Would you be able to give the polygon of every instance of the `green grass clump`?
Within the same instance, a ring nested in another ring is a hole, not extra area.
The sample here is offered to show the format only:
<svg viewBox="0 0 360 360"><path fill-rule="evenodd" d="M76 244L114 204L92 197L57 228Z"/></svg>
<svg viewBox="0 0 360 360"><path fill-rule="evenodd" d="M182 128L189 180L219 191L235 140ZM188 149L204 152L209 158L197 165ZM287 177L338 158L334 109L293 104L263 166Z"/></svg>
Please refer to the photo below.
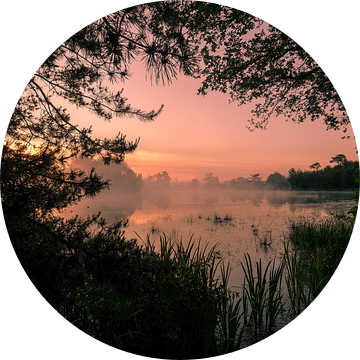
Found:
<svg viewBox="0 0 360 360"><path fill-rule="evenodd" d="M275 261L270 261L264 269L263 267L261 259L253 264L249 254L245 254L245 264L241 263L245 276L243 290L243 303L245 322L247 324L247 308L251 309L250 320L248 321L253 321L255 333L264 328L266 332L271 331L282 308L282 298L281 281L284 267L282 262L277 266L275 265ZM263 326L265 321L265 327Z"/></svg>
<svg viewBox="0 0 360 360"><path fill-rule="evenodd" d="M224 265L216 246L210 247L191 237L188 241L168 237L160 233L157 244L150 242L150 232L141 247L135 239L128 240L124 238L123 224L119 223L109 226L97 216L86 219L58 220L46 228L12 217L7 219L15 249L25 269L35 285L51 305L70 322L94 338L118 349L147 357L162 358L204 358L228 353L249 345L249 333L256 334L255 341L268 335L277 329L279 317L288 302L290 310L294 316L300 313L325 287L340 262L351 235L353 223L337 217L321 224L301 223L292 225L283 260L275 265L275 259L264 265L261 260L253 261L248 253L241 265L245 275L242 289L238 293L229 290L230 266ZM98 223L99 230L93 233L87 229Z"/></svg>
<svg viewBox="0 0 360 360"><path fill-rule="evenodd" d="M125 241L123 248L118 248L116 252L104 253L99 249L95 252L101 259L97 259L97 265L103 264L104 268L93 269L87 280L82 287L77 287L71 294L72 306L62 309L62 314L76 326L91 336L113 347L136 354L158 358L201 358L216 355L236 348L225 344L231 344L236 325L231 314L228 331L219 337L220 319L226 309L222 306L229 301L231 294L217 270L222 260L215 246L210 248L191 238L187 241L170 239L163 234L159 239L158 249L148 236L142 247L137 246L134 241L130 247ZM115 263L109 279L104 278L102 269ZM230 309L234 315L238 309ZM112 260L110 265L107 260Z"/></svg>
<svg viewBox="0 0 360 360"><path fill-rule="evenodd" d="M342 218L335 217L321 223L305 222L292 225L289 236L289 240L294 247L295 251L291 256L288 251L285 252L288 275L288 285L289 291L293 296L293 300L297 302L296 309L297 314L300 308L306 306L317 297L329 281L340 263L346 249L352 233L354 223Z"/></svg>

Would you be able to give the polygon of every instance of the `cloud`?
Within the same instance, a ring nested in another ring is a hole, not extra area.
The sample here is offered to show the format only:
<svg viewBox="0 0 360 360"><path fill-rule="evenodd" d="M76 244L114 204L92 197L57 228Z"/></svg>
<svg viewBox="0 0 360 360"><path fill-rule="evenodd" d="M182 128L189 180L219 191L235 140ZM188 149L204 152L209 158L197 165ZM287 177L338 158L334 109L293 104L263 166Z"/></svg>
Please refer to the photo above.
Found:
<svg viewBox="0 0 360 360"><path fill-rule="evenodd" d="M219 158L213 158L199 157L188 155L183 155L171 153L153 151L137 150L135 152L126 156L126 162L133 170L146 176L163 171L168 171L171 177L185 180L189 180L194 177L200 177L209 172L213 172L215 176L219 176L225 178L243 176L248 176L250 169L254 170L255 165L248 160L228 157L224 159L220 156Z"/></svg>
<svg viewBox="0 0 360 360"><path fill-rule="evenodd" d="M156 152L150 151L138 150L133 153L126 156L126 159L129 164L149 164L149 162L152 162L160 165L162 163L174 162L178 162L183 160L185 159L180 156L175 154L170 153Z"/></svg>

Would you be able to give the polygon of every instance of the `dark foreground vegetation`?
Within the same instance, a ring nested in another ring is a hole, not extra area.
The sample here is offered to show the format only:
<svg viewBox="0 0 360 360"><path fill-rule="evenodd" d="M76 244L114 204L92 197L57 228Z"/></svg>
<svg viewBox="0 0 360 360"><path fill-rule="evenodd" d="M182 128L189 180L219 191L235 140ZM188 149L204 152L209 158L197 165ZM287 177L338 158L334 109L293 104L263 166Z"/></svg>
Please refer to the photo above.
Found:
<svg viewBox="0 0 360 360"><path fill-rule="evenodd" d="M321 224L305 223L292 224L284 244L284 255L282 261L267 263L255 262L245 253L243 263L244 283L240 284L238 292L230 291L228 284L231 269L222 262L220 253L192 238L188 241L175 241L160 235L160 248L156 248L145 238L142 246L135 240L126 240L123 236L123 223L108 226L97 216L83 220L77 218L66 221L62 219L52 220L46 227L5 211L7 227L15 249L20 261L33 283L50 304L72 324L91 336L118 349L141 355L159 358L201 358L232 352L263 339L294 318L313 301L329 281L340 262L352 233L353 221L347 217L335 217Z"/></svg>

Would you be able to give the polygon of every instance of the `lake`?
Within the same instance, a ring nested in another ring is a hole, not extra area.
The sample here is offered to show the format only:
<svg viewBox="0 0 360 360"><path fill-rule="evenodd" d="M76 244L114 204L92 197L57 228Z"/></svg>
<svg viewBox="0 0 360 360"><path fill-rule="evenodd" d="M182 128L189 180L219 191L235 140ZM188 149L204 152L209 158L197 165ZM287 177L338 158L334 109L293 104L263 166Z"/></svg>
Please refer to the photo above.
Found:
<svg viewBox="0 0 360 360"><path fill-rule="evenodd" d="M354 204L352 198L353 192L314 192L276 191L218 191L202 189L189 191L174 188L167 190L159 190L145 191L141 193L123 193L119 191L110 190L101 194L94 199L86 199L79 204L68 209L66 214L85 216L101 211L103 217L110 223L123 219L128 219L128 225L125 230L125 238L136 238L140 244L149 237L156 246L162 233L175 241L181 239L186 243L190 238L201 239L201 244L211 246L216 244L225 261L230 263L232 271L230 281L230 286L235 287L241 286L243 278L240 262L244 260L244 253L249 253L253 261L261 258L265 262L275 259L280 259L283 254L284 246L284 240L292 223L305 219L313 221L321 221L335 213L346 213Z"/></svg>

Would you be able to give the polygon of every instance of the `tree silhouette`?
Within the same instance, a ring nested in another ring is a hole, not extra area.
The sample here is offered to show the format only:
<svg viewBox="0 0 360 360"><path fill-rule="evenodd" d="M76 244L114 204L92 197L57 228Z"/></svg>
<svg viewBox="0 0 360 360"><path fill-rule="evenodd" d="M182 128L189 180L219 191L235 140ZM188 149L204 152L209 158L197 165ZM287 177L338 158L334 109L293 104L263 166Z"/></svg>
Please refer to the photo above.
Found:
<svg viewBox="0 0 360 360"><path fill-rule="evenodd" d="M339 165L344 165L347 161L346 156L342 154L337 154L337 155L331 158L330 163L337 163Z"/></svg>
<svg viewBox="0 0 360 360"><path fill-rule="evenodd" d="M206 175L204 179L202 180L205 182L205 186L218 186L220 184L219 179L218 177L213 176L213 173L206 173Z"/></svg>
<svg viewBox="0 0 360 360"><path fill-rule="evenodd" d="M279 30L257 18L238 10L218 5L195 2L189 5L189 13L193 15L189 23L192 36L196 38L201 38L205 41L201 51L204 63L204 67L198 71L197 75L204 78L198 93L205 95L210 91L218 91L230 94L230 100L237 102L241 105L254 101L253 116L249 121L249 129L266 128L271 117L282 115L295 122L302 122L308 119L312 121L322 119L328 128L346 132L349 120L341 99L328 78L317 63L295 42Z"/></svg>
<svg viewBox="0 0 360 360"><path fill-rule="evenodd" d="M94 168L87 172L70 168L69 163L76 158L99 159L105 164L123 162L125 155L135 150L139 140L127 141L126 135L119 133L110 139L93 137L91 126L83 129L76 125L76 111L67 111L66 104L89 111L104 121L110 121L114 117L135 117L142 121L153 121L161 112L162 104L156 110L144 111L130 105L118 85L128 78L132 61L139 60L143 62L148 74L156 82L168 82L180 72L189 72L197 61L194 57L194 46L181 36L183 29L174 12L175 4L152 3L125 9L98 20L81 30L56 49L39 68L30 80L17 104L10 121L3 150L1 168L1 197L6 225L17 256L31 280L48 301L60 311L66 302L71 301L71 291L83 283L88 263L99 256L90 245L95 238L98 243L97 248L102 248L102 259L97 271L106 273L106 260L114 257L120 251L132 251L133 245L124 243L123 233L124 221L109 226L98 214L86 219L64 219L59 211L87 197L94 197L110 185ZM164 39L157 29L171 23L172 29Z"/></svg>
<svg viewBox="0 0 360 360"><path fill-rule="evenodd" d="M317 162L309 166L309 168L314 169L317 171L321 168L321 167L320 163Z"/></svg>

